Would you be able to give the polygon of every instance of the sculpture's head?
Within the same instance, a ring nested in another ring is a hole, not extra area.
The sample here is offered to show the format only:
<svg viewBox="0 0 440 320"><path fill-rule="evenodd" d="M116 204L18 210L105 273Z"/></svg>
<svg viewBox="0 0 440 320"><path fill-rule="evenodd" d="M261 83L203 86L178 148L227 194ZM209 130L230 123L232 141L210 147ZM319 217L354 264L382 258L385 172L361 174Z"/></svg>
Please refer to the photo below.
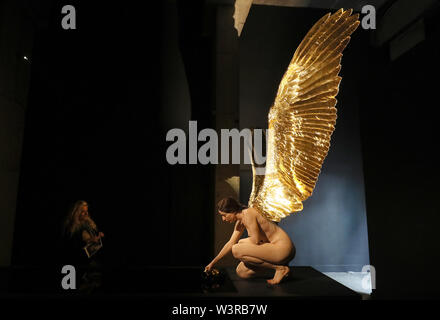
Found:
<svg viewBox="0 0 440 320"><path fill-rule="evenodd" d="M241 213L244 209L248 208L247 207L240 203L238 201L231 197L227 197L219 201L217 205L219 214L222 216L222 220L231 223L232 223L238 220L237 219L236 214Z"/></svg>

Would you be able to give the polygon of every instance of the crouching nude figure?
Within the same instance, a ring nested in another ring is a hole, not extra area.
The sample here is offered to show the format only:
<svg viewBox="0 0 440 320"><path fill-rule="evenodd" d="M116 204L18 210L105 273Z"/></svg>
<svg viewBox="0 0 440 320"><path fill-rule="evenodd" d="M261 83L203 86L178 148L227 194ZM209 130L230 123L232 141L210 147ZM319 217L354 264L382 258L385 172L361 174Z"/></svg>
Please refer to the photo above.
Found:
<svg viewBox="0 0 440 320"><path fill-rule="evenodd" d="M241 261L238 265L236 269L237 274L242 278L265 277L268 270L275 270L273 278L266 281L270 284L277 284L287 277L289 273L288 263L294 258L296 250L294 245L287 233L276 224L266 219L254 208L249 208L241 204L232 198L225 198L218 203L218 211L221 216L223 221L235 224L234 230L230 239L224 246L217 256L205 267L205 271L212 269L216 263L232 250L233 256ZM239 240L246 228L249 237Z"/></svg>

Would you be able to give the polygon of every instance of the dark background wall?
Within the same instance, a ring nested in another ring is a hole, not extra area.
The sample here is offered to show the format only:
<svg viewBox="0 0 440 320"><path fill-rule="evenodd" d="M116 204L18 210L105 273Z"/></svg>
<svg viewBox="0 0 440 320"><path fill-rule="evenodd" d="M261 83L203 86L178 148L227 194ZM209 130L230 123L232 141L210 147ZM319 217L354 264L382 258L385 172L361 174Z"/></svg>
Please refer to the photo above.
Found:
<svg viewBox="0 0 440 320"><path fill-rule="evenodd" d="M363 74L360 94L362 143L363 149L371 264L377 268L377 297L416 297L439 296L438 288L440 281L438 277L432 276L432 272L440 262L440 242L438 238L438 227L440 223L440 213L437 199L440 193L438 167L438 160L435 156L439 137L436 113L438 108L438 81L432 77L440 72L440 49L438 41L440 37L439 6L432 8L422 16L424 27L424 40L394 61L390 60L387 46L371 50L361 65Z"/></svg>
<svg viewBox="0 0 440 320"><path fill-rule="evenodd" d="M203 88L210 86L209 41L203 44L202 31L203 3L199 1L185 7L175 6L171 10L162 2L121 6L104 5L97 3L71 2L77 9L77 30L64 30L60 27L62 2L53 2L46 27L38 28L33 52L28 111L26 117L23 152L16 218L12 262L16 265L34 265L58 263L61 242L59 237L61 224L71 204L80 198L90 203L89 211L105 234L105 253L111 265L204 265L211 256L212 237L210 209L212 205L210 184L212 168L192 166L173 167L166 163L165 152L167 145L165 138L166 131L186 108L186 115L208 126L210 119L199 110L203 101L209 100L210 91ZM187 75L189 80L170 69L170 60L180 55L185 55L184 64L193 73ZM181 86L189 89L185 100L171 100L167 97L176 98L176 88Z"/></svg>
<svg viewBox="0 0 440 320"><path fill-rule="evenodd" d="M23 13L23 2L8 0L0 2L0 266L8 266L11 262L12 240L13 236L21 158L26 107L29 84L30 64L24 57L29 56L32 50L33 32L32 24Z"/></svg>
<svg viewBox="0 0 440 320"><path fill-rule="evenodd" d="M360 87L358 76L363 71L358 68L359 62L366 59L368 47L368 40L366 32L360 28L354 34L350 43L344 53L341 72L342 80L337 98L338 117L328 156L325 161L312 197L305 201L303 211L282 220L279 225L289 233L297 248L297 255L291 263L295 265L311 265L322 271L359 271L369 263L367 228L359 124L359 102L358 95ZM269 108L272 104L280 81L297 47L307 32L318 19L328 12L328 10L263 6L252 6L240 39L240 127L245 128L258 127L267 129L267 116ZM249 166L242 168L240 194L242 202L247 203L252 185L252 173Z"/></svg>

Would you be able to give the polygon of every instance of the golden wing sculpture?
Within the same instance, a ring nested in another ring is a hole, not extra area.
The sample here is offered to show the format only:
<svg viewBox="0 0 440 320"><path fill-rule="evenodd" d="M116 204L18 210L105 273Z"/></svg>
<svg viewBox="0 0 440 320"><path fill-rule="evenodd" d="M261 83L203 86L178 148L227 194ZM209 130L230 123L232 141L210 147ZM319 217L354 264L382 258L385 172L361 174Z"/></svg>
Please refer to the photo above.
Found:
<svg viewBox="0 0 440 320"><path fill-rule="evenodd" d="M252 162L253 174L253 186L248 206L258 209L263 216L270 220L277 222L291 213L301 211L303 207L302 202L312 195L321 168L330 146L330 140L336 124L336 97L341 79L338 75L341 68L342 53L359 24L359 14L352 15L352 10L340 9L332 15L329 13L322 17L309 31L298 47L282 79L273 105L270 109L268 117L269 130L267 148L266 168L264 176L257 174L255 162Z"/></svg>

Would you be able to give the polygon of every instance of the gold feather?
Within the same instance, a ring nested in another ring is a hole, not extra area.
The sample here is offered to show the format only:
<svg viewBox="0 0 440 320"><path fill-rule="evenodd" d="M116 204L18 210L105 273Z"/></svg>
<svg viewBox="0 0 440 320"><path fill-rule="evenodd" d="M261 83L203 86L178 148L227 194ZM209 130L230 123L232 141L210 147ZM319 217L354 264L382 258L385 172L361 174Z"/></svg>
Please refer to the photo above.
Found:
<svg viewBox="0 0 440 320"><path fill-rule="evenodd" d="M359 14L352 15L352 10L340 9L332 15L329 13L322 17L309 31L298 47L282 79L273 105L270 109L268 117L268 135L266 169L264 176L258 176L254 161L252 162L253 172L253 186L249 206L257 209L265 218L277 222L291 213L301 211L303 207L302 202L311 196L323 163L329 149L331 136L335 128L337 113L335 96L337 95L341 79L338 75L341 68L342 53L359 24Z"/></svg>

